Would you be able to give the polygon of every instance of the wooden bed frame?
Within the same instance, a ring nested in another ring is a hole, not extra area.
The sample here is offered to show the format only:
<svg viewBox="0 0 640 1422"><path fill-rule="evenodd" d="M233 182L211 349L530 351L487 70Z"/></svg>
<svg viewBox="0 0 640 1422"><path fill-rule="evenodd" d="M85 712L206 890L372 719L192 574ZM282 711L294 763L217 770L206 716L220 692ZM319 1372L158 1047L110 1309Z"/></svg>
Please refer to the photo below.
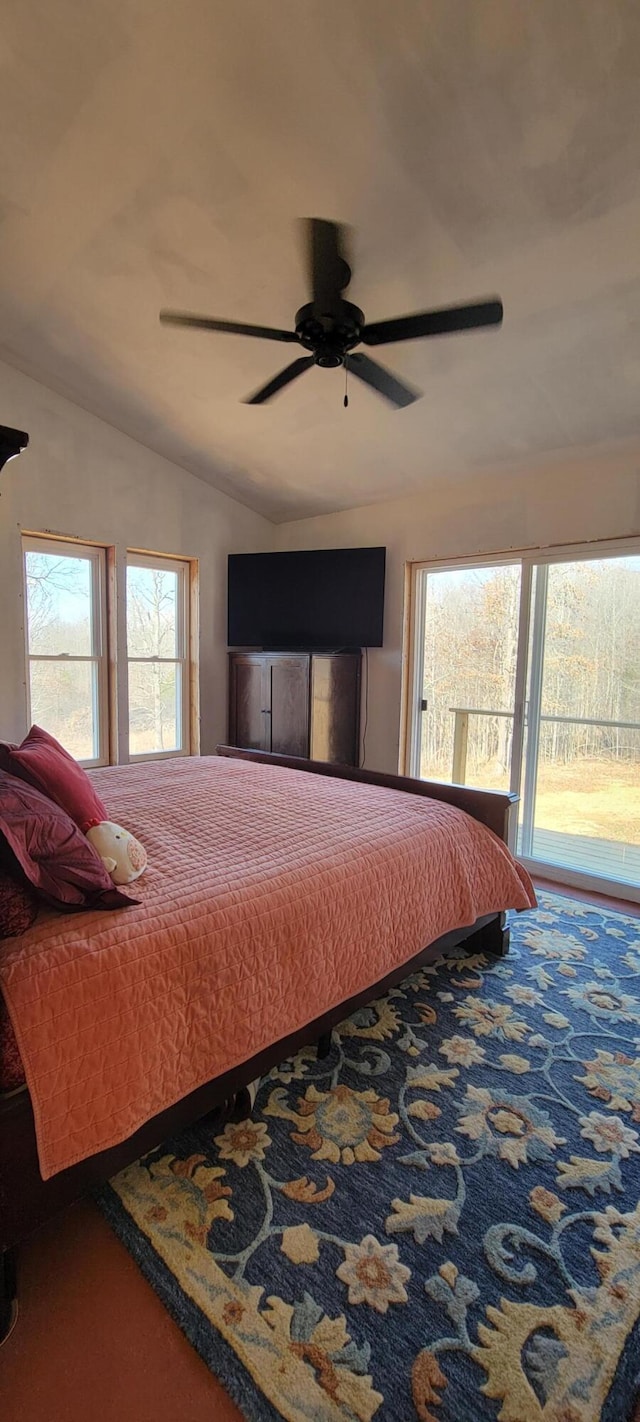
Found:
<svg viewBox="0 0 640 1422"><path fill-rule="evenodd" d="M229 1112L250 1083L309 1043L317 1043L320 1056L329 1051L331 1030L354 1010L380 996L412 972L447 949L471 938L474 950L502 956L509 948L504 912L477 920L473 925L443 935L379 981L288 1036L277 1041L232 1070L207 1083L151 1119L121 1144L99 1153L43 1181L39 1170L33 1113L27 1087L0 1097L0 1342L11 1325L16 1291L15 1246L42 1222L212 1110ZM510 844L518 795L479 790L219 745L218 755L287 767L314 774L389 788L442 801L463 810L492 830L505 843Z"/></svg>

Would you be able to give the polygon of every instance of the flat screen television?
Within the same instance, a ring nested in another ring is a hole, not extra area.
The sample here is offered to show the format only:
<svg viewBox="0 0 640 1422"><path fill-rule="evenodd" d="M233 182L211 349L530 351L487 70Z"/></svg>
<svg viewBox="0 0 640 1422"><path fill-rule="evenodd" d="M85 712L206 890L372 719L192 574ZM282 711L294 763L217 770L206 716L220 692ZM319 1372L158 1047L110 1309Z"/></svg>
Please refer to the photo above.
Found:
<svg viewBox="0 0 640 1422"><path fill-rule="evenodd" d="M230 555L228 561L228 643L236 647L258 647L269 650L312 649L339 649L383 646L383 614L386 548L382 547Z"/></svg>

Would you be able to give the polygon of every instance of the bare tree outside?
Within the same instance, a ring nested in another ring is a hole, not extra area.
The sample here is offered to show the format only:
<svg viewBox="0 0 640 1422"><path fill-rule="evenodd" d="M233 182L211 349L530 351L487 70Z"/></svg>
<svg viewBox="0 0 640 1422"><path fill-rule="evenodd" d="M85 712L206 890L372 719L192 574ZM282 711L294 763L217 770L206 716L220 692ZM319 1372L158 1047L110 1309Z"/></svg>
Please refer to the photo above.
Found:
<svg viewBox="0 0 640 1422"><path fill-rule="evenodd" d="M41 553L28 550L25 555L28 636L30 659L30 703L32 720L51 732L78 759L96 759L98 737L93 637L92 572L90 561L74 555L67 557L45 552Z"/></svg>
<svg viewBox="0 0 640 1422"><path fill-rule="evenodd" d="M421 774L427 778L450 779L452 775L455 724L452 707L512 712L516 669L520 569L516 565L497 568L429 575L425 625L424 694L428 706L422 722ZM471 783L482 783L493 788L508 788L510 768L511 722L504 718L483 716L472 719L467 757L468 777Z"/></svg>
<svg viewBox="0 0 640 1422"><path fill-rule="evenodd" d="M129 744L132 755L177 750L181 743L181 694L179 574L169 569L140 565L130 562L127 569L127 625L129 696Z"/></svg>

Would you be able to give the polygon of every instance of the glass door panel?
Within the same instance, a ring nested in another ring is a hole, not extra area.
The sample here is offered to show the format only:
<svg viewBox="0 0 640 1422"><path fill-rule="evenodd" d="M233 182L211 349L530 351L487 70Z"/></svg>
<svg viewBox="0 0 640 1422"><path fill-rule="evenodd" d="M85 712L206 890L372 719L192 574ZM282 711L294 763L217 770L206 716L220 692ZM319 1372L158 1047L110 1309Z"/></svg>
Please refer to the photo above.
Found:
<svg viewBox="0 0 640 1422"><path fill-rule="evenodd" d="M417 773L423 778L464 783L486 789L509 789L511 784L522 571L519 562L459 569L429 571L423 574L421 624L424 630L417 653L422 659L422 694L418 734L413 742Z"/></svg>
<svg viewBox="0 0 640 1422"><path fill-rule="evenodd" d="M546 581L546 597L535 599L531 646L523 806L521 818L521 853L537 861L624 884L640 887L640 557L610 557L541 565L536 573Z"/></svg>
<svg viewBox="0 0 640 1422"><path fill-rule="evenodd" d="M414 712L411 748L411 772L427 779L462 783L484 789L520 791L517 850L533 871L572 884L640 897L640 555L615 555L554 561L532 559L453 569L419 569L416 586Z"/></svg>

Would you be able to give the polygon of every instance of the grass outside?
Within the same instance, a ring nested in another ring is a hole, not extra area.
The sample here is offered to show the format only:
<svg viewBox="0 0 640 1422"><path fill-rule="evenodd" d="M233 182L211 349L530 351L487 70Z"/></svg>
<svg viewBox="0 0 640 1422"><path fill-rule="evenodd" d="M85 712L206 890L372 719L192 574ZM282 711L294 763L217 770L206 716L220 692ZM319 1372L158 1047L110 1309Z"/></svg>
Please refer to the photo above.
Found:
<svg viewBox="0 0 640 1422"><path fill-rule="evenodd" d="M572 764L540 762L535 808L535 828L635 845L640 844L640 762L576 759ZM504 790L509 789L508 776L500 765L491 763L479 768L468 765L467 783L478 788ZM446 772L437 775L425 768L422 773L427 778L448 779Z"/></svg>
<svg viewBox="0 0 640 1422"><path fill-rule="evenodd" d="M540 769L535 811L536 827L567 833L619 841L628 844L640 844L640 764L608 761L578 761L568 766L543 765Z"/></svg>

